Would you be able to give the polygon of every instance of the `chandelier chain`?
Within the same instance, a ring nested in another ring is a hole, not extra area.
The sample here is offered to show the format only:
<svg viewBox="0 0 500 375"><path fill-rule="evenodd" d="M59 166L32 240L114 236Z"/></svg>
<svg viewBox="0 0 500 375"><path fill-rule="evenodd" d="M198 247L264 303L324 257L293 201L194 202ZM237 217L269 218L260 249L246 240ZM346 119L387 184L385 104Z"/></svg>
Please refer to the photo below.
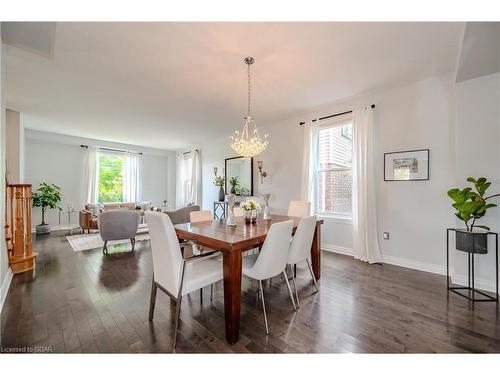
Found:
<svg viewBox="0 0 500 375"><path fill-rule="evenodd" d="M250 110L251 106L251 83L250 68L250 64L247 64L248 70L247 68L248 80L248 102L247 115L250 116L251 114Z"/></svg>

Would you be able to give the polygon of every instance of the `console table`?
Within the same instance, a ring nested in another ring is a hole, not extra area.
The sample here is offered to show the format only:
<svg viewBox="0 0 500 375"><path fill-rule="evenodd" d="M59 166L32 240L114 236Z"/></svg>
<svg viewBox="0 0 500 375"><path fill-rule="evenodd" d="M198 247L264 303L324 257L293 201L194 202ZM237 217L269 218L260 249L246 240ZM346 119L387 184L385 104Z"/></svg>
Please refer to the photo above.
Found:
<svg viewBox="0 0 500 375"><path fill-rule="evenodd" d="M459 230L455 228L447 228L447 248L446 255L447 253L446 266L447 289L460 296L466 298L474 304L476 302L499 302L498 286L499 276L498 253L498 233L492 232L485 232L486 236L495 236L495 259L496 279L495 277L496 285L496 289L495 298L475 288L475 280L474 276L475 270L475 264L474 262L475 252L466 252L468 259L468 286L451 286L449 271L449 242L450 232L456 232ZM476 293L482 296L482 298L475 298ZM467 291L467 295L460 292L460 291Z"/></svg>
<svg viewBox="0 0 500 375"><path fill-rule="evenodd" d="M223 219L226 218L228 209L228 202L226 201L214 201L213 203L214 207L213 212L214 218L215 220L219 219Z"/></svg>

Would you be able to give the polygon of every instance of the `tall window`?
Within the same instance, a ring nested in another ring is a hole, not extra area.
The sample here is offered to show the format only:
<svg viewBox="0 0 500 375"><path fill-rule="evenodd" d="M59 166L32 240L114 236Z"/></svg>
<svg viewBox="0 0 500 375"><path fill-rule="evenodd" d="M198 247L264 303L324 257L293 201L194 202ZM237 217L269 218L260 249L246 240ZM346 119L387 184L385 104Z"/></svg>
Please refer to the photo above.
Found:
<svg viewBox="0 0 500 375"><path fill-rule="evenodd" d="M346 217L351 217L352 210L352 122L350 118L344 119L320 128L319 132L317 166L317 210L318 214L330 215Z"/></svg>
<svg viewBox="0 0 500 375"><path fill-rule="evenodd" d="M120 202L124 202L124 189L125 167L126 164L125 159L125 155L110 153L99 153L98 166L98 203Z"/></svg>

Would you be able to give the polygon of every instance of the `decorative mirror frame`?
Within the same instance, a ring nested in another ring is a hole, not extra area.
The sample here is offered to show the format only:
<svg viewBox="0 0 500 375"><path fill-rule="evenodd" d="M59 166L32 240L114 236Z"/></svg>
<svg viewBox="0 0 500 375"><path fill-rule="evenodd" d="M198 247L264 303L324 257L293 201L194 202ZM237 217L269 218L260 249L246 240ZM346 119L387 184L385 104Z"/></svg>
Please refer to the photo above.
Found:
<svg viewBox="0 0 500 375"><path fill-rule="evenodd" d="M235 157L227 158L225 160L225 167L224 171L225 183L225 188L226 194L229 194L228 183L227 175L228 167L228 160L241 159L248 159L243 156L237 156L239 157ZM250 196L253 196L254 190L254 162L253 158L250 158L251 178Z"/></svg>

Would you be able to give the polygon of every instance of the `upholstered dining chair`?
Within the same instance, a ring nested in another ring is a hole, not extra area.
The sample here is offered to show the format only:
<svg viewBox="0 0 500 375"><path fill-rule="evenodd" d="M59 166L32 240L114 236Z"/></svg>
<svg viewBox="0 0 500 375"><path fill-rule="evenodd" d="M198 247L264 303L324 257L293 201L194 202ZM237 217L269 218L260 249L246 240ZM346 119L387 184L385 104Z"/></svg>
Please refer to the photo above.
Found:
<svg viewBox="0 0 500 375"><path fill-rule="evenodd" d="M168 215L148 210L145 214L149 230L153 262L153 277L149 313L149 320L153 321L157 289L159 289L167 294L176 305L173 347L176 345L182 297L191 292L213 284L223 278L223 271L221 263L213 259L212 253L206 253L187 259L183 259L173 224Z"/></svg>
<svg viewBox="0 0 500 375"><path fill-rule="evenodd" d="M189 213L190 221L192 223L200 222L205 221L211 221L213 220L212 213L210 210L204 210L202 211L193 211Z"/></svg>
<svg viewBox="0 0 500 375"><path fill-rule="evenodd" d="M313 282L317 292L319 292L318 285L310 264L311 250L316 224L316 216L308 216L302 218L299 223L290 245L288 260L287 262L292 274L292 281L295 293L297 306L300 307L299 298L296 283L296 276L294 271L291 266L295 266L299 263L306 262L308 268Z"/></svg>
<svg viewBox="0 0 500 375"><path fill-rule="evenodd" d="M129 239L132 246L132 252L135 248L135 237L137 232L140 219L139 213L135 211L125 210L109 210L111 211L106 211L100 214L98 220L98 225L101 237L104 242L103 249L104 254L108 253L107 245L108 241Z"/></svg>
<svg viewBox="0 0 500 375"><path fill-rule="evenodd" d="M242 208L240 207L234 207L233 209L234 217L242 217L244 216L244 212Z"/></svg>
<svg viewBox="0 0 500 375"><path fill-rule="evenodd" d="M263 287L262 286L262 281L273 277L282 274L287 286L294 311L296 310L296 306L294 300L292 291L285 271L288 259L290 245L290 241L292 233L292 220L272 224L269 230L259 255L251 255L243 258L242 272L246 276L259 281L259 291L262 303L266 332L266 334L269 334Z"/></svg>
<svg viewBox="0 0 500 375"><path fill-rule="evenodd" d="M311 202L307 201L292 201L289 203L288 216L297 217L301 217L310 216Z"/></svg>

